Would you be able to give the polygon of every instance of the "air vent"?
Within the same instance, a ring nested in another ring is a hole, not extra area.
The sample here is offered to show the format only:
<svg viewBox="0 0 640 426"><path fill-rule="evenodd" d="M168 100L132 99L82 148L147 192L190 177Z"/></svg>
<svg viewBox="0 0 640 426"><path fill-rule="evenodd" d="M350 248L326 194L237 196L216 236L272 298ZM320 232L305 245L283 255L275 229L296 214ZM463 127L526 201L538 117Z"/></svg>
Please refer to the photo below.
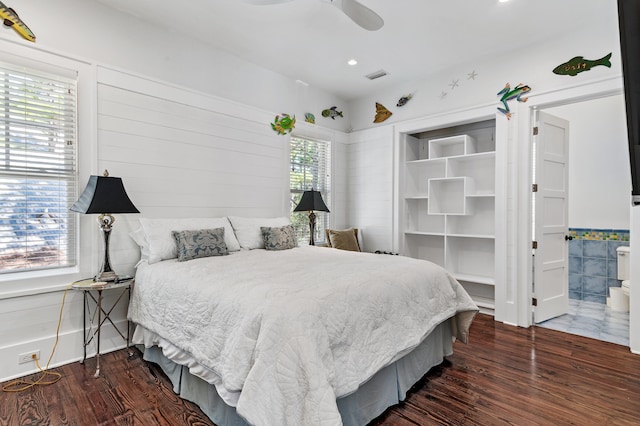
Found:
<svg viewBox="0 0 640 426"><path fill-rule="evenodd" d="M385 76L389 74L384 70L378 70L378 71L371 73L365 76L370 80L374 80Z"/></svg>

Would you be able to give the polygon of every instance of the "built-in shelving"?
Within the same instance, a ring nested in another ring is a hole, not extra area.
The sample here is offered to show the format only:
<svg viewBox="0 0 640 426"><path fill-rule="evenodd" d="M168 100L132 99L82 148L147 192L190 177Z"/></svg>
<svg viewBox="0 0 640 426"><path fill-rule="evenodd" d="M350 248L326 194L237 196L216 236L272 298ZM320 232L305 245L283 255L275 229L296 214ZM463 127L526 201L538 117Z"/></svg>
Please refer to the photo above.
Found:
<svg viewBox="0 0 640 426"><path fill-rule="evenodd" d="M496 263L496 165L495 121L488 121L450 129L457 134L446 135L447 129L413 135L405 135L400 152L400 172L402 177L399 192L402 207L400 225L402 253L408 256L429 260L446 268L466 289L483 312L492 312L495 307Z"/></svg>

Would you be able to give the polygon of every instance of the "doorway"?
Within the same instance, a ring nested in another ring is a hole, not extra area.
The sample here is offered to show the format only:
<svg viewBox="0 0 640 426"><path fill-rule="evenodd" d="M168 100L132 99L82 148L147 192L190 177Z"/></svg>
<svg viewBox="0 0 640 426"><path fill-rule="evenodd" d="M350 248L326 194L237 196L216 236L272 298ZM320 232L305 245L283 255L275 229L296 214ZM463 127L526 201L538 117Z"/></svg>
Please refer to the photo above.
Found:
<svg viewBox="0 0 640 426"><path fill-rule="evenodd" d="M557 329L571 333L627 345L629 336L628 313L614 311L606 306L609 288L618 286L616 248L629 243L629 213L630 176L623 95L616 94L610 96L559 105L540 107L543 112L567 119L571 125L568 162L568 230L567 237L572 239L567 242L568 266L564 280L569 303L565 314L541 323L540 326ZM539 222L545 217L537 217Z"/></svg>

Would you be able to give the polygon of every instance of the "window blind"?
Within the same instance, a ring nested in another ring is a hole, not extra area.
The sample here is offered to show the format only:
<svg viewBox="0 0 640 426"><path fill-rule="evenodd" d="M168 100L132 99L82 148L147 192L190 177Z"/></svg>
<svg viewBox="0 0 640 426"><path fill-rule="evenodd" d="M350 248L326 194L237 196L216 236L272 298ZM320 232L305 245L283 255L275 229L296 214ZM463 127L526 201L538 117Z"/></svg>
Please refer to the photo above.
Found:
<svg viewBox="0 0 640 426"><path fill-rule="evenodd" d="M299 137L290 137L290 177L291 209L290 220L296 231L299 244L309 243L309 224L308 213L302 212L292 212L300 200L304 191L313 189L320 192L326 205L331 211L330 198L331 181L330 177L331 163L331 147L329 142ZM325 229L329 227L329 213L323 212L316 212L316 234L313 239L317 242L325 242Z"/></svg>
<svg viewBox="0 0 640 426"><path fill-rule="evenodd" d="M2 137L0 144L0 197L2 208L0 212L0 274L41 269L68 267L76 264L76 215L68 210L76 198L76 159L77 155L76 126L76 80L19 66L0 63L0 130Z"/></svg>

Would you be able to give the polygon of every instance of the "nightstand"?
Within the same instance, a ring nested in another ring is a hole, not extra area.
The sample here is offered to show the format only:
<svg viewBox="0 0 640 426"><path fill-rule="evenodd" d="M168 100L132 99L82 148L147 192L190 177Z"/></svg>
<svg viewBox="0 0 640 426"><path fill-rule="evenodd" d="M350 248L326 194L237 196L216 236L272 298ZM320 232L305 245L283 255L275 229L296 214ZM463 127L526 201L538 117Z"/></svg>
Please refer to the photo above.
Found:
<svg viewBox="0 0 640 426"><path fill-rule="evenodd" d="M115 282L101 283L97 283L90 279L78 281L72 284L72 289L80 291L83 291L84 301L83 324L83 348L84 352L82 362L83 364L87 357L87 346L96 338L96 370L94 377L98 377L100 373L100 352L101 330L102 326L108 321L118 333L126 342L127 350L130 346L130 325L127 320L126 332L119 329L110 316L116 306L121 303L128 303L130 297L131 287L134 283L133 277L127 277ZM118 291L117 298L111 306L103 307L103 293L106 291ZM87 324L89 324L89 328L87 331Z"/></svg>

